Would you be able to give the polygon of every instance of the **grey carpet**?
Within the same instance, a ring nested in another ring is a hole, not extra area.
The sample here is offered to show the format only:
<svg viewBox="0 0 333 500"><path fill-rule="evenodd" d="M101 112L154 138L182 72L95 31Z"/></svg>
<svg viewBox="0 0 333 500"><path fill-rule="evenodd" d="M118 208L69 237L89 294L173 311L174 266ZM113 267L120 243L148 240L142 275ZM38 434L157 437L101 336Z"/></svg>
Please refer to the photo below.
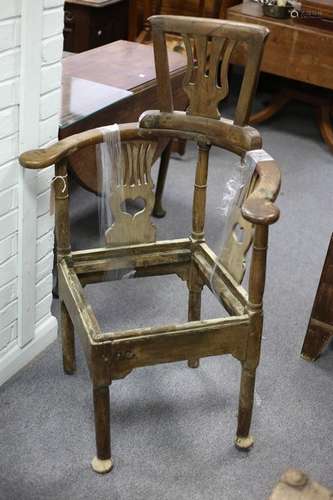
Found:
<svg viewBox="0 0 333 500"><path fill-rule="evenodd" d="M188 369L185 362L136 370L124 380L116 381L111 388L113 458L115 466L111 475L97 476L88 464L95 453L90 382L82 352L78 351L78 372L72 377L63 375L59 343L53 345L0 389L0 500L84 499L111 500L176 499L265 500L282 472L289 466L299 467L326 485L333 487L332 413L333 353L332 347L314 364L306 363L299 355L332 228L332 157L322 142L310 109L294 104L261 128L265 147L280 163L283 174L283 185L280 198L281 220L271 229L265 302L265 328L261 362L258 372L252 431L257 441L250 454L242 454L233 448L240 372L238 362L230 357L203 359L199 370ZM161 323L185 319L186 292L184 283L166 277L147 280L127 280L116 286L88 287L87 293L104 328ZM168 211L166 219L158 222L160 238L180 236L189 232L192 191L194 148L189 147L185 158L171 162L164 202ZM224 181L229 175L232 162L230 155L213 150L209 177L208 238L215 247L220 238L221 220L218 208ZM96 235L96 198L75 188L72 202L75 247L93 246ZM204 317L215 317L221 312L214 297L204 294Z"/></svg>

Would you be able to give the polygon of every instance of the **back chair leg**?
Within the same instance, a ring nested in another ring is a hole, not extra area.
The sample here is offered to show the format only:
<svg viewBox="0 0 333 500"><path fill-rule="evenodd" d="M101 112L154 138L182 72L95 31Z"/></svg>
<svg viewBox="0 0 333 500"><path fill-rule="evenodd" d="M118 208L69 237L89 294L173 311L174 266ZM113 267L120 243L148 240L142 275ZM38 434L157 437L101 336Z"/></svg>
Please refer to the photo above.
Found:
<svg viewBox="0 0 333 500"><path fill-rule="evenodd" d="M253 438L249 435L251 422L254 396L255 378L256 369L250 368L244 363L242 367L239 402L238 425L235 443L236 448L242 451L248 451L253 446L254 442Z"/></svg>
<svg viewBox="0 0 333 500"><path fill-rule="evenodd" d="M157 181L155 196L155 203L152 215L158 218L163 218L166 213L162 206L162 198L165 184L168 170L168 168L172 146L172 141L170 141L164 150L161 155L159 171Z"/></svg>
<svg viewBox="0 0 333 500"><path fill-rule="evenodd" d="M75 353L75 348L74 327L68 312L64 303L61 300L61 329L62 339L63 361L63 369L66 374L72 374L76 371Z"/></svg>
<svg viewBox="0 0 333 500"><path fill-rule="evenodd" d="M201 316L201 296L202 288L189 291L188 314L188 321L195 321L200 320ZM200 359L188 359L188 367L193 368L198 368L200 364Z"/></svg>
<svg viewBox="0 0 333 500"><path fill-rule="evenodd" d="M91 463L93 470L98 473L103 474L111 471L113 464L111 458L110 429L110 404L109 387L107 386L93 386L93 394L95 418L95 424L96 442L97 454L94 458Z"/></svg>

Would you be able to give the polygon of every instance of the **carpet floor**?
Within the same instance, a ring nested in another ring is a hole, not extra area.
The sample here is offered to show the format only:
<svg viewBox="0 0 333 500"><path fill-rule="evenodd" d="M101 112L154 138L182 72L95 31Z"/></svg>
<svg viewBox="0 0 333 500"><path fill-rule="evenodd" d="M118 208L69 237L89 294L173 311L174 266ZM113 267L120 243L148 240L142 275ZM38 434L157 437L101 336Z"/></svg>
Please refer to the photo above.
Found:
<svg viewBox="0 0 333 500"><path fill-rule="evenodd" d="M332 229L332 190L333 168L332 156L322 142L310 108L294 104L261 127L265 148L282 166L283 184L278 203L281 209L281 220L271 228L265 299L265 320L261 362L258 370L252 431L257 442L249 454L240 453L233 446L236 422L240 372L239 362L229 356L203 359L198 370L190 370L184 362L135 370L124 380L116 381L111 388L112 442L114 469L110 475L98 476L90 469L90 461L95 453L93 412L90 383L84 357L78 345L77 373L71 377L63 375L60 346L57 341L0 389L0 500L85 500L140 500L265 500L287 466L300 468L325 485L333 488L333 397L333 351L330 347L315 364L300 359L300 351ZM118 283L87 287L86 292L94 307L102 327L106 329L167 323L186 320L186 286L178 277L123 280ZM188 235L190 230L195 148L189 145L185 157L171 161L164 200L167 216L157 222L159 239ZM232 155L213 149L210 163L207 220L207 239L217 249L222 229L220 205L223 187L236 163ZM73 242L75 248L90 247L99 239L95 196L74 186L72 201ZM221 313L216 297L204 292L203 317L216 317Z"/></svg>

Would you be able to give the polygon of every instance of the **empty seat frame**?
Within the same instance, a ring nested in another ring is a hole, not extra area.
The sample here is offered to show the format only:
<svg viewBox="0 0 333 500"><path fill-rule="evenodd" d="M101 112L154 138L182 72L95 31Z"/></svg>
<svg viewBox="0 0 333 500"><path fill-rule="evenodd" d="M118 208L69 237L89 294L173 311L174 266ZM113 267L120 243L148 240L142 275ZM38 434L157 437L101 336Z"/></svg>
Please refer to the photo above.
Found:
<svg viewBox="0 0 333 500"><path fill-rule="evenodd" d="M259 361L263 319L263 298L269 225L279 218L279 210L274 204L280 185L280 173L275 161L259 162L251 180L246 198L235 220L244 230L245 237L240 242L232 232L228 246L228 255L221 260L206 244L204 230L209 151L212 145L228 150L242 157L249 151L262 148L260 133L246 125L255 88L265 38L268 32L265 28L226 21L172 16L154 16L151 20L161 107L161 111L147 111L138 123L120 125L124 175L120 182L128 199L143 198L146 206L131 219L122 217L122 212L115 210L113 226L107 231L106 246L92 250L71 251L68 198L67 165L69 156L77 150L104 141L101 129L90 130L67 138L47 148L21 154L20 161L25 168L40 169L55 164L56 236L64 371L71 375L75 370L75 354L74 333L81 339L92 380L95 417L97 456L91 462L95 472L104 473L111 470L109 387L112 381L123 378L136 368L156 364L187 360L190 367L197 367L201 357L231 354L242 364L238 420L235 444L240 450L247 450L254 444L250 432L256 369ZM119 277L118 269L135 269L135 277L175 274L185 281L189 290L188 307L188 322L182 324L103 333L90 306L85 299L83 288L86 284ZM150 175L155 150L159 143L175 137L196 142L198 152L193 199L192 234L187 238L156 242L155 230L150 218L154 200L153 184ZM188 65L183 87L190 100L188 112L173 111L165 39L166 31L183 35L188 57ZM228 120L221 117L218 104L228 94L228 68L231 55L239 43L247 46L248 57L234 119ZM210 287L214 269L214 288L230 316L200 321L202 286ZM245 255L252 245L248 292L242 286ZM111 204L117 205L116 186L112 186Z"/></svg>

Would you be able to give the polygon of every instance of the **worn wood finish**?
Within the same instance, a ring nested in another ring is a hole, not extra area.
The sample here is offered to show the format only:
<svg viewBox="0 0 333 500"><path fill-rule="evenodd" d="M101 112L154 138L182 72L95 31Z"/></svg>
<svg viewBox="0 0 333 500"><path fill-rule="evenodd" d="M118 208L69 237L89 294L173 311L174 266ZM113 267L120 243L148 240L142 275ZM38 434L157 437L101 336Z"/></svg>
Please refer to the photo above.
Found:
<svg viewBox="0 0 333 500"><path fill-rule="evenodd" d="M332 235L322 271L308 326L301 353L303 358L310 361L314 361L318 358L333 336L333 235Z"/></svg>
<svg viewBox="0 0 333 500"><path fill-rule="evenodd" d="M150 18L154 42L155 60L159 62L156 68L157 82L169 81L167 60L162 58L166 50L166 43L165 34L169 32L176 33L183 37L186 48L188 60L184 83L184 88L190 100L190 105L187 111L189 115L196 115L219 119L220 115L216 105L228 95L227 71L232 53L239 44L246 47L247 55L243 80L235 111L234 124L241 126L246 124L250 113L253 97L256 87L259 68L265 40L269 32L267 28L211 19L204 19L176 16L154 16ZM210 56L208 59L208 43L210 39ZM218 78L217 71L221 66L221 73ZM193 52L193 42L195 49L195 59Z"/></svg>
<svg viewBox="0 0 333 500"><path fill-rule="evenodd" d="M92 466L94 470L100 473L108 473L112 468L113 464L111 459L110 432L110 404L109 387L107 386L93 386L93 398L95 413L96 442L97 456L92 461Z"/></svg>
<svg viewBox="0 0 333 500"><path fill-rule="evenodd" d="M111 177L112 187L109 201L113 218L113 224L105 233L106 243L111 246L117 246L127 244L151 242L156 240L156 229L151 220L151 216L155 199L153 189L153 181L150 173L153 162L156 157L157 142L133 142L121 144L121 167L117 173L115 164L113 167ZM127 212L123 206L129 200L134 200L139 198L144 201L144 205L143 209L133 215Z"/></svg>
<svg viewBox="0 0 333 500"><path fill-rule="evenodd" d="M278 219L279 211L274 203L280 187L280 172L274 161L259 163L247 190L238 220L249 223L253 234L253 247L248 292L241 286L236 261L243 274L243 259L232 260L232 266L222 260L207 246L204 235L208 165L211 144L226 148L242 157L245 152L262 145L260 135L253 128L220 118L174 112L167 102L170 96L166 90L164 112L148 112L142 119L141 124L126 124L119 126L122 145L122 173L111 186L111 205L115 218L114 228L108 229L105 248L71 252L68 209L67 164L71 155L102 142L104 137L100 129L91 130L67 138L50 147L25 153L20 158L21 165L35 170L56 163L55 193L58 252L59 292L62 309L64 369L71 374L75 367L73 329L79 337L85 353L93 386L95 414L97 455L92 462L93 469L98 473L108 472L112 467L110 440L108 387L113 380L125 378L134 368L175 361L187 361L190 367L198 367L200 357L230 354L242 364L238 425L235 445L245 451L254 444L250 434L256 368L259 362L262 327L262 301L264 289L268 232L268 226ZM174 273L186 282L189 291L187 323L118 331L102 332L94 313L84 296L83 285L104 280L116 280L129 269L134 270L133 277L160 275ZM176 240L156 241L150 218L153 202L150 170L157 146L161 140L168 142L174 138L196 141L198 149L195 183L193 187L192 232L190 237ZM204 20L167 19L158 17L154 36L162 34L158 26L207 37L211 31L225 33L225 28L237 38L247 40L254 30L239 25L214 23ZM207 320L200 319L202 286L212 288L231 316ZM139 196L145 200L144 221L125 219L117 210L124 200ZM192 94L192 105L201 110L198 86ZM163 73L165 65L160 64L158 72ZM217 103L214 96L214 104L207 114L211 113ZM250 88L255 78L254 74L249 81ZM212 61L217 61L216 54L211 54ZM265 34L259 30L261 41ZM247 90L242 96L252 94Z"/></svg>
<svg viewBox="0 0 333 500"><path fill-rule="evenodd" d="M214 19L204 19L189 17L161 16L157 15L149 18L153 36L157 80L159 84L159 91L160 111L170 113L175 108L170 89L169 66L167 56L167 38L171 33L181 39L187 55L187 67L183 84L183 88L190 101L186 113L190 116L220 120L220 102L227 97L229 91L228 74L230 59L235 48L240 44L246 49L247 55L244 76L233 120L235 126L243 126L249 118L253 96L256 88L258 72L264 44L268 31L264 28L237 26L226 21L222 22ZM167 169L162 166L159 178L159 189L157 193L156 203L158 216L164 213L160 209ZM219 2L214 2L213 9L214 16L220 9Z"/></svg>

